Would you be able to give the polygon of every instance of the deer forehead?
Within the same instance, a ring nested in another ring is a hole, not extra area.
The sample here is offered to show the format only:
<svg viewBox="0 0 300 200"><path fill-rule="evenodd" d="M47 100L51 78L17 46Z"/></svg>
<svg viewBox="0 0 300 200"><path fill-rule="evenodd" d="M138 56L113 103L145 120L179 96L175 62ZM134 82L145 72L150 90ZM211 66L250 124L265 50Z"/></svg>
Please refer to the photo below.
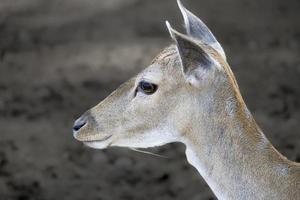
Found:
<svg viewBox="0 0 300 200"><path fill-rule="evenodd" d="M151 65L144 70L137 76L137 80L144 80L152 82L157 84L167 79L174 79L179 80L181 73L179 56L175 45L170 45L164 49L155 57L151 63Z"/></svg>
<svg viewBox="0 0 300 200"><path fill-rule="evenodd" d="M141 73L139 76L138 80L143 80L152 82L157 84L162 81L163 77L162 65L155 63L151 65L142 72Z"/></svg>

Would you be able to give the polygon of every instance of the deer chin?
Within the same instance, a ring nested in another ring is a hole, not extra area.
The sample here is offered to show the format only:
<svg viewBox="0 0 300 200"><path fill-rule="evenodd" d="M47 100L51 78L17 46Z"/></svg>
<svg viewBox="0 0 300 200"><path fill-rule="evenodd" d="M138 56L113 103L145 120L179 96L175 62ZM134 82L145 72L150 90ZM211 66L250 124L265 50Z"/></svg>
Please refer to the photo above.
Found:
<svg viewBox="0 0 300 200"><path fill-rule="evenodd" d="M111 135L108 136L100 140L87 141L83 141L84 144L89 147L96 149L104 149L110 146L111 142L110 138L113 136Z"/></svg>

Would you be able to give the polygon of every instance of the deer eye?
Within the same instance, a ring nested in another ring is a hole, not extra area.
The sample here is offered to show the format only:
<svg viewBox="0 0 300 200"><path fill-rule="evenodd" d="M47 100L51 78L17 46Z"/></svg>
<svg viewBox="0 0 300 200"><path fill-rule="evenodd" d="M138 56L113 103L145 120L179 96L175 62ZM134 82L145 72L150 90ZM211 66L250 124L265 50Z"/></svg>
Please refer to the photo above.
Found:
<svg viewBox="0 0 300 200"><path fill-rule="evenodd" d="M140 81L142 82L139 82L138 89L137 87L138 91L140 91L148 95L150 95L154 93L154 91L155 93L157 89L157 85L144 81Z"/></svg>

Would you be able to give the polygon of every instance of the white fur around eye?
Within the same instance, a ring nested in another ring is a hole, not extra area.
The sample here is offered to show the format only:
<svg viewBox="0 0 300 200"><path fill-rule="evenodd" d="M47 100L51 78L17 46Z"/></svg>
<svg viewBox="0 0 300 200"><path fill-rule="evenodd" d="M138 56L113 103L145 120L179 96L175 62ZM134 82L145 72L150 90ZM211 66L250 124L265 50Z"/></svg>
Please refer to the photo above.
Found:
<svg viewBox="0 0 300 200"><path fill-rule="evenodd" d="M141 91L137 90L136 94L136 98L137 97L145 99L151 96L152 95L148 95Z"/></svg>

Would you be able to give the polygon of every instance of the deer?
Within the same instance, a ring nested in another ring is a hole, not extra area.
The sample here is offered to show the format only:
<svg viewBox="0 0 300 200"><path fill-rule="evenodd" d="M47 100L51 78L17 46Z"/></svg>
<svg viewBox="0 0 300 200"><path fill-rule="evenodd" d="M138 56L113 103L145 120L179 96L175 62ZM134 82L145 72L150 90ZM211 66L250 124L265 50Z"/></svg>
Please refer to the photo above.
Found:
<svg viewBox="0 0 300 200"><path fill-rule="evenodd" d="M216 197L221 200L264 200L262 199L300 200L300 164L289 160L277 151L264 134L246 105L242 97L235 77L227 61L225 53L222 47L210 30L199 18L183 6L180 0L176 1L184 19L185 33L177 32L166 20L166 25L172 39L173 43L163 49L145 69L122 85L97 105L87 111L75 121L73 128L73 136L79 141L92 148L103 149L114 146L132 148L149 148L175 142L183 143L186 148L185 152L188 162L195 167L211 189Z"/></svg>

